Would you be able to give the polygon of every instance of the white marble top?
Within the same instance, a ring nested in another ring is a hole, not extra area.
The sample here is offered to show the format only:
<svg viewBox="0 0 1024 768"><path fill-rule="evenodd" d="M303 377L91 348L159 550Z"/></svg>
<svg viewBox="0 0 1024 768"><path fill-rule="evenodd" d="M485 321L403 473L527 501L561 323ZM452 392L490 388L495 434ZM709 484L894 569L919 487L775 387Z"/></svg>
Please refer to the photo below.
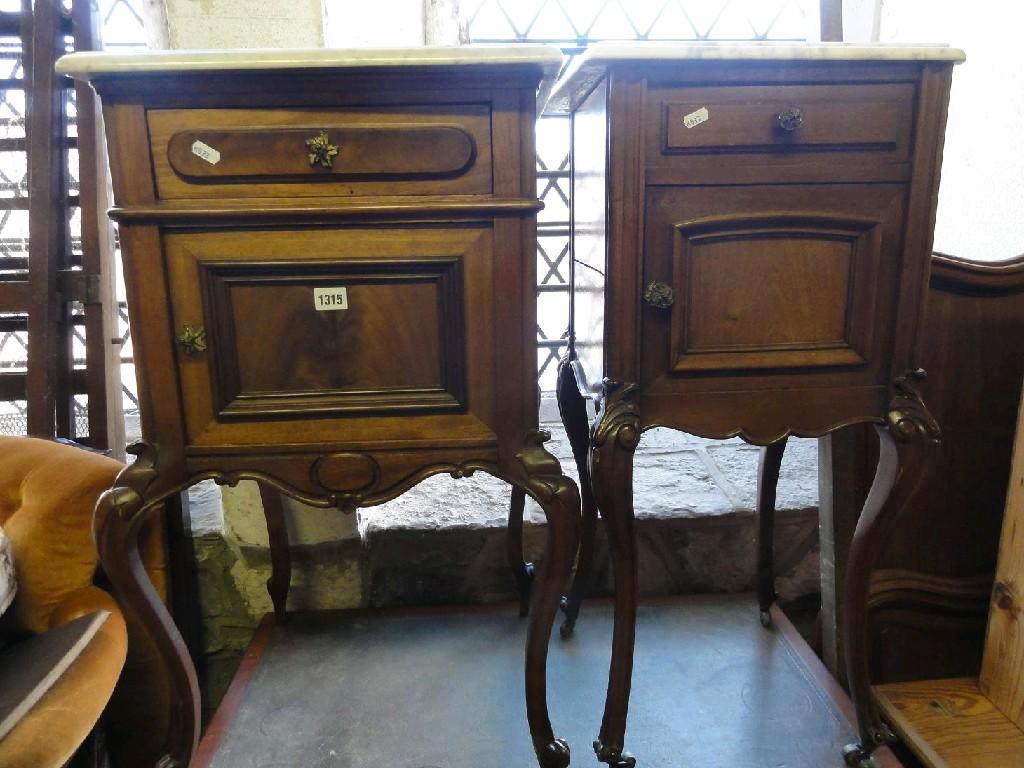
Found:
<svg viewBox="0 0 1024 768"><path fill-rule="evenodd" d="M964 51L944 45L915 45L823 43L776 43L772 42L724 43L694 41L668 43L650 42L616 43L595 43L576 59L554 86L545 111L550 114L567 112L586 95L603 76L608 67L620 63L637 63L686 60L745 61L787 60L796 61L820 60L837 61L948 61L959 63L965 60Z"/></svg>
<svg viewBox="0 0 1024 768"><path fill-rule="evenodd" d="M66 55L57 61L56 69L58 73L85 80L97 75L132 73L157 73L291 69L466 66L471 67L502 66L540 66L547 77L557 74L563 59L560 49L552 45L477 45L450 47L369 48L351 49L275 49L151 51L132 53L83 52Z"/></svg>

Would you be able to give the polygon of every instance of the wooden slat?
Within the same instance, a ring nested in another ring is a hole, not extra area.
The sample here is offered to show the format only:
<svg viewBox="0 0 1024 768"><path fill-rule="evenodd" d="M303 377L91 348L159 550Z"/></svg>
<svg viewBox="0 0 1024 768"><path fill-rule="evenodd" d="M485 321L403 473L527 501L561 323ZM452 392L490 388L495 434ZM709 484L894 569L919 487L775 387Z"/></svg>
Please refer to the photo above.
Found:
<svg viewBox="0 0 1024 768"><path fill-rule="evenodd" d="M989 621L979 687L989 696L995 706L1020 728L1024 729L1024 610L1024 407L1018 413L1016 437L995 580L990 608ZM1020 762L1024 765L1024 747Z"/></svg>
<svg viewBox="0 0 1024 768"><path fill-rule="evenodd" d="M62 267L65 253L64 216L54 215L63 209L63 166L60 140L63 133L62 95L52 66L58 51L60 12L57 2L36 2L33 8L29 33L23 32L27 57L26 72L30 82L26 103L26 131L28 139L28 168L32 183L29 211L29 226L31 262L29 284L34 299L29 318L28 376L27 389L29 397L27 424L30 436L53 437L57 432L57 411L63 407L68 394L58 370L62 357L59 331L63 312L56 291L57 271Z"/></svg>
<svg viewBox="0 0 1024 768"><path fill-rule="evenodd" d="M1005 717L979 689L977 680L970 678L951 679L889 684L875 687L875 695L884 715L901 738L928 768L1021 768L1024 764L1024 733Z"/></svg>
<svg viewBox="0 0 1024 768"><path fill-rule="evenodd" d="M76 87L79 151L79 177L81 218L82 266L86 273L99 276L99 300L84 306L86 333L86 361L88 373L88 444L95 448L112 450L115 457L124 461L125 436L120 373L120 345L111 341L120 336L115 281L115 270L112 226L106 212L110 204L106 171L107 157L99 128L103 123L94 90L84 81ZM97 50L100 46L99 19L92 0L74 0L72 8L75 50Z"/></svg>
<svg viewBox="0 0 1024 768"><path fill-rule="evenodd" d="M0 12L0 35L9 36L19 35L22 22L22 14L14 12Z"/></svg>
<svg viewBox="0 0 1024 768"><path fill-rule="evenodd" d="M19 400L25 400L27 395L26 378L25 372L1 372L0 377L0 400L4 401ZM87 386L86 372L81 369L77 369L72 372L71 379L71 390L73 394L85 394Z"/></svg>
<svg viewBox="0 0 1024 768"><path fill-rule="evenodd" d="M5 315L0 318L0 333L13 332L23 332L27 330L27 317L23 315Z"/></svg>
<svg viewBox="0 0 1024 768"><path fill-rule="evenodd" d="M27 312L31 306L29 290L29 283L26 281L0 281L0 307L5 312Z"/></svg>

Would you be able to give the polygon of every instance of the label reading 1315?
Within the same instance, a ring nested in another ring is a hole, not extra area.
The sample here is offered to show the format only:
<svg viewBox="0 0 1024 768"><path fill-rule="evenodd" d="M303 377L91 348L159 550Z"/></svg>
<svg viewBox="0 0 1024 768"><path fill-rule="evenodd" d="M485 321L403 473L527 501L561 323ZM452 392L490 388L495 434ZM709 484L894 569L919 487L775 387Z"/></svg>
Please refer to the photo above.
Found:
<svg viewBox="0 0 1024 768"><path fill-rule="evenodd" d="M346 287L340 287L314 288L314 303L315 309L319 311L332 310L348 310L347 291Z"/></svg>

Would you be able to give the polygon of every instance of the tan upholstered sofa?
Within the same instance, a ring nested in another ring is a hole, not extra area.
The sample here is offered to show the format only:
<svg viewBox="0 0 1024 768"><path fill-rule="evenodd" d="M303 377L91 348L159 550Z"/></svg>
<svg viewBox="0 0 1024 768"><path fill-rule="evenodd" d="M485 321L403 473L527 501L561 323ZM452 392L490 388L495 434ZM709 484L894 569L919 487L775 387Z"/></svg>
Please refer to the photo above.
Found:
<svg viewBox="0 0 1024 768"><path fill-rule="evenodd" d="M167 726L167 686L148 640L105 588L93 540L92 515L97 497L108 488L123 465L113 459L72 446L32 438L0 437L0 524L11 540L18 582L17 597L0 621L0 639L40 632L101 608L112 614L90 646L59 681L0 744L0 766L7 768L57 768L64 765L98 722L102 728L114 765L118 768L153 766ZM162 528L152 523L142 536L143 561L160 594L166 595L166 572Z"/></svg>

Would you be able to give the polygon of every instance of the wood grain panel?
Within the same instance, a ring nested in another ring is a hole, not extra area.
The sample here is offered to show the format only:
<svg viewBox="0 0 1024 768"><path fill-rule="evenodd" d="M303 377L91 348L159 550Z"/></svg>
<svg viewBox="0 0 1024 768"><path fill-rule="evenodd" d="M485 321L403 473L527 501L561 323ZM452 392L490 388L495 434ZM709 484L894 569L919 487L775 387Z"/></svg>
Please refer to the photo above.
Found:
<svg viewBox="0 0 1024 768"><path fill-rule="evenodd" d="M488 344L467 342L465 327L490 327L491 306L486 296L463 286L488 284L492 268L492 239L490 226L383 224L282 229L242 229L170 234L165 239L176 333L186 324L207 329L207 351L197 354L176 351L190 445L279 444L282 421L286 419L291 442L337 443L338 418L344 418L347 437L364 442L421 434L420 430L445 428L455 441L490 437L494 410L491 387L493 350ZM312 300L315 287L347 288L349 310L317 311Z"/></svg>
<svg viewBox="0 0 1024 768"><path fill-rule="evenodd" d="M147 116L158 197L162 199L203 199L231 197L312 197L319 196L489 194L492 190L491 143L491 107L486 104L448 104L357 107L338 109L150 109ZM340 149L331 169L310 167L304 141L323 130ZM221 155L213 165L194 155L191 148L198 139Z"/></svg>
<svg viewBox="0 0 1024 768"><path fill-rule="evenodd" d="M683 418L694 393L881 385L887 383L886 355L900 326L893 294L899 271L899 232L904 190L900 185L791 185L783 187L659 187L647 189L643 284L663 280L674 287L675 305L666 310L643 305L642 378L646 394L688 393L677 405L678 418ZM734 417L737 424L752 417L754 405ZM692 340L695 325L699 342ZM685 428L686 421L671 421Z"/></svg>
<svg viewBox="0 0 1024 768"><path fill-rule="evenodd" d="M876 698L885 716L901 738L928 768L1021 768L1024 764L1024 734L999 711L981 692L975 678L958 678L883 685L874 687Z"/></svg>
<svg viewBox="0 0 1024 768"><path fill-rule="evenodd" d="M979 674L985 626L1009 480L1017 412L1024 375L1024 257L1004 262L981 263L935 255L932 264L921 364L930 374L922 385L923 397L943 429L943 441L934 454L932 471L905 511L880 558L878 569L896 569L971 586L983 579L989 584L976 595L971 611L959 605L941 621L935 621L935 607L923 603L919 597L902 597L895 606L880 605L872 617L873 648L879 649L873 664L880 682ZM933 591L932 600L943 597Z"/></svg>
<svg viewBox="0 0 1024 768"><path fill-rule="evenodd" d="M338 263L311 263L299 260L261 263L200 264L200 281L207 295L208 343L217 371L214 381L219 419L271 417L319 413L458 410L464 407L464 356L461 265L458 259L346 259ZM315 290L345 291L347 307L323 309L317 306Z"/></svg>
<svg viewBox="0 0 1024 768"><path fill-rule="evenodd" d="M1024 515L1024 407L1018 414L1017 430L994 584L980 682L981 689L1004 714L1019 727L1024 729Z"/></svg>
<svg viewBox="0 0 1024 768"><path fill-rule="evenodd" d="M879 221L845 219L823 216L773 213L762 216L725 216L676 224L673 267L675 293L680 303L672 312L672 348L677 356L674 371L853 365L865 363L872 338L880 243Z"/></svg>
<svg viewBox="0 0 1024 768"><path fill-rule="evenodd" d="M461 174L474 159L475 148L472 136L457 126L362 124L349 126L320 123L296 128L182 131L172 137L167 149L169 164L182 177L193 181L246 182L260 178L308 182L328 181L340 178L390 177L414 179L425 177L451 177ZM323 133L336 150L328 168L309 159L308 142Z"/></svg>

